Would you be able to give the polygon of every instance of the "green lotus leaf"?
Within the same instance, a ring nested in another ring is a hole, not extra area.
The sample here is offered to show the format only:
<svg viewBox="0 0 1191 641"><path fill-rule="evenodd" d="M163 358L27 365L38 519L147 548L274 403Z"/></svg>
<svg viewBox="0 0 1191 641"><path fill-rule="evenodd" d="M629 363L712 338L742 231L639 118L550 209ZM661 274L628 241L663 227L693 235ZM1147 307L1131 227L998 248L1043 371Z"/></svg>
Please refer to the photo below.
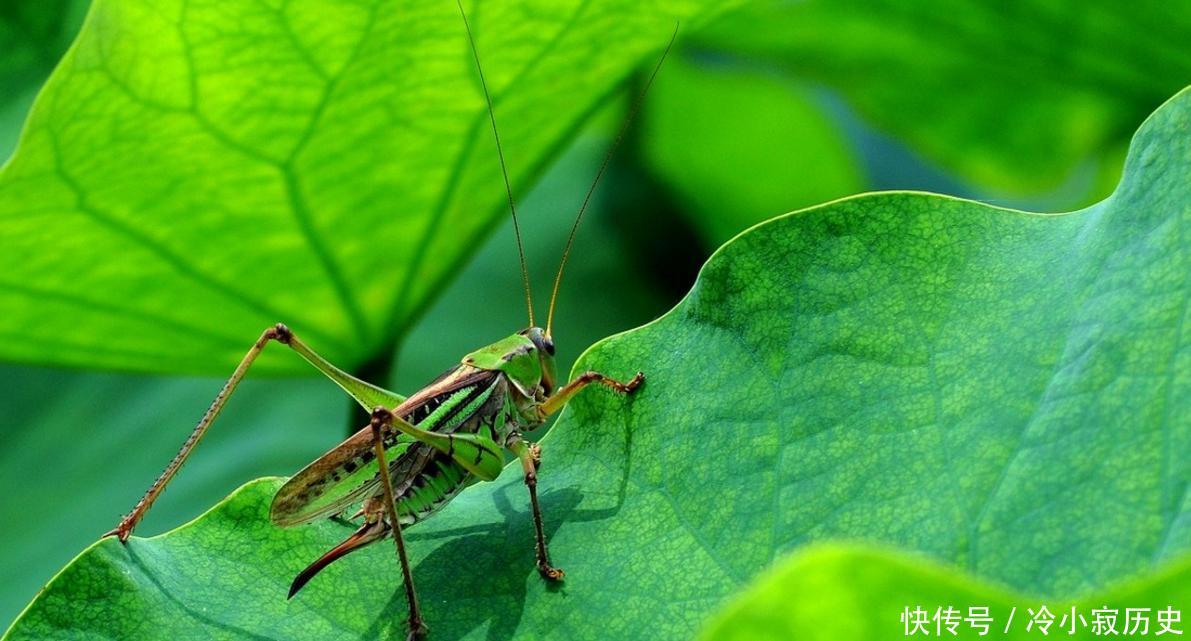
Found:
<svg viewBox="0 0 1191 641"><path fill-rule="evenodd" d="M553 559L569 572L562 588L546 587L533 569L532 527L520 471L513 465L498 480L465 491L441 514L408 532L416 579L432 634L439 639L474 638L690 638L718 607L782 554L811 542L849 539L902 548L1019 592L1064 600L1181 563L1191 548L1191 351L1185 329L1188 314L1191 91L1183 91L1148 119L1134 138L1121 184L1110 198L1082 212L1036 215L923 193L873 193L786 215L750 229L712 255L686 299L656 322L596 343L575 366L624 378L643 369L648 382L631 398L596 388L577 397L543 444L540 490ZM155 538L96 542L53 579L5 638L371 638L403 635L404 601L391 546L378 544L330 567L293 600L284 598L294 574L352 530L334 521L278 530L266 517L278 479L253 482L188 526Z"/></svg>

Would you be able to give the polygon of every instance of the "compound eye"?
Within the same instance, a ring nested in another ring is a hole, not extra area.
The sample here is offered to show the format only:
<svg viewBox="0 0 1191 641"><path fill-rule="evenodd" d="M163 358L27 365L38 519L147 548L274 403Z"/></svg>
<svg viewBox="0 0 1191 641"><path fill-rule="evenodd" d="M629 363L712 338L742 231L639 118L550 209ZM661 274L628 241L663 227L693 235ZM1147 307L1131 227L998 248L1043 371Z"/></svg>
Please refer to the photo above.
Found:
<svg viewBox="0 0 1191 641"><path fill-rule="evenodd" d="M555 356L555 346L553 341L546 339L543 346L546 352L551 356Z"/></svg>

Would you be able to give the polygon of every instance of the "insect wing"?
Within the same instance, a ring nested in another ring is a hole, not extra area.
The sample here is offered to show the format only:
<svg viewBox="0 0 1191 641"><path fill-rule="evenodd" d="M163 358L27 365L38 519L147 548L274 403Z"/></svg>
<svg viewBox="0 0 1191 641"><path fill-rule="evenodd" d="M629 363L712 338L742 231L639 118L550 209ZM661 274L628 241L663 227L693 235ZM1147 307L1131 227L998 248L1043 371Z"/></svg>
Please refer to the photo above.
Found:
<svg viewBox="0 0 1191 641"><path fill-rule="evenodd" d="M379 486L379 477L370 428L364 428L301 470L279 489L272 503L270 517L273 522L282 526L296 525L337 514L375 493ZM491 396L499 381L499 373L460 367L442 377L435 383L412 396L394 410L395 414L425 430L450 433ZM395 493L399 495L425 467L437 450L406 435L394 432L386 435L384 444Z"/></svg>

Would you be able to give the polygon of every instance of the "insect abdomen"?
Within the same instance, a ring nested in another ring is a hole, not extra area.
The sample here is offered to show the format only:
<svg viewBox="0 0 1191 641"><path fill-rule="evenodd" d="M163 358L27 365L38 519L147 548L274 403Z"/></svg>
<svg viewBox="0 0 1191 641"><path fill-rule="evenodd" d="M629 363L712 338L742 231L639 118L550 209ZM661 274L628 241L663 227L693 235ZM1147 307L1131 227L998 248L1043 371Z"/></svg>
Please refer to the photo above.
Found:
<svg viewBox="0 0 1191 641"><path fill-rule="evenodd" d="M398 515L403 525L411 525L427 518L451 500L463 489L476 481L465 469L448 459L439 459L434 461L410 484L405 493L397 498Z"/></svg>

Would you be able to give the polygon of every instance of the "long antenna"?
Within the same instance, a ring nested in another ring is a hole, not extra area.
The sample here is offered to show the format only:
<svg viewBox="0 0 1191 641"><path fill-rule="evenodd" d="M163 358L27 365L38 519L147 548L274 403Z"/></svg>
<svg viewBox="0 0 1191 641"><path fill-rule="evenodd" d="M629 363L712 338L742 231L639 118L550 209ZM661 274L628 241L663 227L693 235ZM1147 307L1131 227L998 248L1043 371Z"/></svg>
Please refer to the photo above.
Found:
<svg viewBox="0 0 1191 641"><path fill-rule="evenodd" d="M570 231L557 274L553 285L545 334L550 337L555 306L564 271L578 228L600 180L605 173L616 150L622 141L629 127L640 108L662 65L673 46L677 36L679 26L676 22L674 31L669 42L659 58L646 82L645 86L635 100L613 143L608 150L598 171L583 201Z"/></svg>
<svg viewBox="0 0 1191 641"><path fill-rule="evenodd" d="M461 0L456 0L463 21L480 80L487 106L489 118L496 145L514 229L519 255L521 272L527 307L530 328L535 326L534 309L524 249L515 206L513 194L494 113L493 102L486 81L473 35Z"/></svg>

